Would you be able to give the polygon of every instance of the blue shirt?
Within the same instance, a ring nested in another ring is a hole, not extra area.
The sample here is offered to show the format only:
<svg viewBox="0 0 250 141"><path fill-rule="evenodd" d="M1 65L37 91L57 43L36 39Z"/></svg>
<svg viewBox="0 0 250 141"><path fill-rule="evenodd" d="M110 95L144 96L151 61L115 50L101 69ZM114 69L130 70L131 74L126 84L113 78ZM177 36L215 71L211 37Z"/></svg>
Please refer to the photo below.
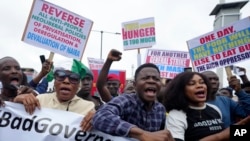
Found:
<svg viewBox="0 0 250 141"><path fill-rule="evenodd" d="M47 79L45 78L47 77L43 78L41 82L38 84L34 83L34 82L32 79L29 83L29 85L31 88L32 86L34 90L35 90L40 94L47 93L48 83Z"/></svg>
<svg viewBox="0 0 250 141"><path fill-rule="evenodd" d="M166 112L165 108L161 103L157 102L155 102L151 110L149 111L145 109L145 105L138 96L137 94L122 94L122 95L115 97L110 101L102 106L96 113L93 118L93 125L95 129L102 131L108 134L119 136L128 136L128 134L131 128L136 126L141 129L144 130L152 132L157 131L164 129L166 117Z"/></svg>
<svg viewBox="0 0 250 141"><path fill-rule="evenodd" d="M246 93L242 90L239 92L235 94L238 96L238 102L236 102L229 98L225 96L216 96L216 98L217 99L208 101L208 103L215 105L221 110L222 114L222 119L226 128L228 127L235 122L234 119L236 117L244 118L245 117L249 114L250 114L250 95Z"/></svg>

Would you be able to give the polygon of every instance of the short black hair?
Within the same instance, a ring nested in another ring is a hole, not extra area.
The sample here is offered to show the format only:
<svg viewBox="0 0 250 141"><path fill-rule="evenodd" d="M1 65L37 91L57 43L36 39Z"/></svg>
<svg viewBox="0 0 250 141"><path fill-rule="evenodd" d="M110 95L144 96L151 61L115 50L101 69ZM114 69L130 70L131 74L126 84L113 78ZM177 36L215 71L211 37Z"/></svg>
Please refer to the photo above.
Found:
<svg viewBox="0 0 250 141"><path fill-rule="evenodd" d="M136 79L140 71L144 68L148 67L155 68L160 74L160 70L159 69L155 64L151 63L145 63L141 65L136 69L134 79L136 82Z"/></svg>
<svg viewBox="0 0 250 141"><path fill-rule="evenodd" d="M224 87L220 89L219 90L219 91L223 90L227 90L232 98L233 94L233 89L230 87Z"/></svg>

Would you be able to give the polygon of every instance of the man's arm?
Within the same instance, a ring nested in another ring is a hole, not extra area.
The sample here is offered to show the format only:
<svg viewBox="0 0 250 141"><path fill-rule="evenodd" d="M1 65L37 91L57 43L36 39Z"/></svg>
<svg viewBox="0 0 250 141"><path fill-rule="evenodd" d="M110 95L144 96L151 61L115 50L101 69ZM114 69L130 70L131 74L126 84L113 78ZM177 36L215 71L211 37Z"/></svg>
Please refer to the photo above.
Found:
<svg viewBox="0 0 250 141"><path fill-rule="evenodd" d="M174 140L170 132L171 131L165 130L157 131L155 132L151 132L145 131L137 127L132 127L129 132L129 137L131 137L137 139L141 141L174 141Z"/></svg>
<svg viewBox="0 0 250 141"><path fill-rule="evenodd" d="M119 61L121 58L122 53L117 50L113 49L109 52L109 53L107 58L100 72L98 77L96 87L97 85L97 89L103 101L106 102L110 101L112 98L111 94L108 89L106 85L106 82L109 70L110 70L111 65L113 62L114 61Z"/></svg>
<svg viewBox="0 0 250 141"><path fill-rule="evenodd" d="M44 93L44 90L41 92L35 88L39 85L40 80L42 80L50 71L53 63L48 60L44 61L46 62L43 62L41 71L39 72L37 76L32 79L29 83L29 87L30 86L32 87L40 93ZM45 84L44 86L45 82L49 83L47 82L49 81L43 81L43 85L38 86L40 87L44 87L43 89L44 89L46 88L47 91L47 88Z"/></svg>
<svg viewBox="0 0 250 141"><path fill-rule="evenodd" d="M230 140L230 127L227 128L220 132L203 138L199 141L221 141ZM236 125L244 125L250 122L250 116L249 116L245 118L235 124Z"/></svg>
<svg viewBox="0 0 250 141"><path fill-rule="evenodd" d="M240 80L235 77L237 76L232 76L231 78L230 76L229 82L229 86L233 89L234 89L236 93L235 93L238 97L238 101L236 106L234 107L233 107L235 114L242 117L242 116L245 117L249 114L250 114L250 95L244 92L241 88ZM243 109L244 112L243 113L241 109ZM232 104L230 105L234 105L236 104Z"/></svg>

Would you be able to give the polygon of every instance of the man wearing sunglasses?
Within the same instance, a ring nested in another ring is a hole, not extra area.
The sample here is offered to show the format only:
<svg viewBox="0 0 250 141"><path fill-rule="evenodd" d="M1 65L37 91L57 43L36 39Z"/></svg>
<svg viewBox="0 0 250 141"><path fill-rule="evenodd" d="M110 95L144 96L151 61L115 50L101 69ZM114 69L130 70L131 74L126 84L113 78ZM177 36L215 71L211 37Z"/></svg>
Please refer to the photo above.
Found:
<svg viewBox="0 0 250 141"><path fill-rule="evenodd" d="M41 106L42 107L50 108L68 111L74 112L82 115L86 115L81 125L83 131L87 131L87 130L91 129L91 124L90 122L91 118L95 112L94 107L95 107L94 103L86 100L84 100L77 96L76 94L80 84L80 78L81 78L80 74L73 72L63 68L57 68L57 69L54 73L54 80L55 78L54 84L55 92L53 93L48 93L40 95L37 96L37 100L38 99ZM27 99L17 98L16 101L28 105L32 105L34 103L29 102ZM36 107L35 105L31 106L29 110L28 108L29 113L33 113Z"/></svg>

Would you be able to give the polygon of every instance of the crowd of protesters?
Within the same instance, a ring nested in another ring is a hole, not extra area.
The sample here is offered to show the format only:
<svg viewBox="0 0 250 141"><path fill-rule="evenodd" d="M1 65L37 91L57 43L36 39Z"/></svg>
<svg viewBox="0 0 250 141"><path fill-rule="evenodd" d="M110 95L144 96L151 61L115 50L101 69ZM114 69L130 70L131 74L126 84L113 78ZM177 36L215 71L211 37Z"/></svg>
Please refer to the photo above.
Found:
<svg viewBox="0 0 250 141"><path fill-rule="evenodd" d="M24 105L25 109L29 114L33 114L35 109L44 107L74 112L85 116L80 124L83 131L91 131L93 128L108 134L115 136L128 137L137 139L141 141L188 141L201 140L206 141L217 140L229 140L230 136L230 125L234 124L239 125L244 125L250 123L250 82L247 77L246 69L239 67L239 69L245 73L240 76L233 75L228 78L228 87L219 88L219 79L218 75L212 71L199 72L185 71L170 79L164 79L160 78L160 71L156 65L151 63L146 63L139 66L135 72L134 80L126 84L123 94L118 92L121 83L118 76L114 74L108 74L111 66L114 61L118 63L122 58L122 53L115 49L111 49L99 74L96 85L99 95L99 97L90 93L93 86L94 75L89 68L84 68L85 74L75 72L68 68L60 66L53 70L52 75L54 79L54 91L47 94L48 82L47 77L54 67L52 61L47 60L42 63L42 68L38 75L29 82L25 79L25 75L21 70L18 60L12 57L7 56L0 59L0 80L2 85L0 97L0 102L1 106L5 106L5 101L20 103Z"/></svg>

